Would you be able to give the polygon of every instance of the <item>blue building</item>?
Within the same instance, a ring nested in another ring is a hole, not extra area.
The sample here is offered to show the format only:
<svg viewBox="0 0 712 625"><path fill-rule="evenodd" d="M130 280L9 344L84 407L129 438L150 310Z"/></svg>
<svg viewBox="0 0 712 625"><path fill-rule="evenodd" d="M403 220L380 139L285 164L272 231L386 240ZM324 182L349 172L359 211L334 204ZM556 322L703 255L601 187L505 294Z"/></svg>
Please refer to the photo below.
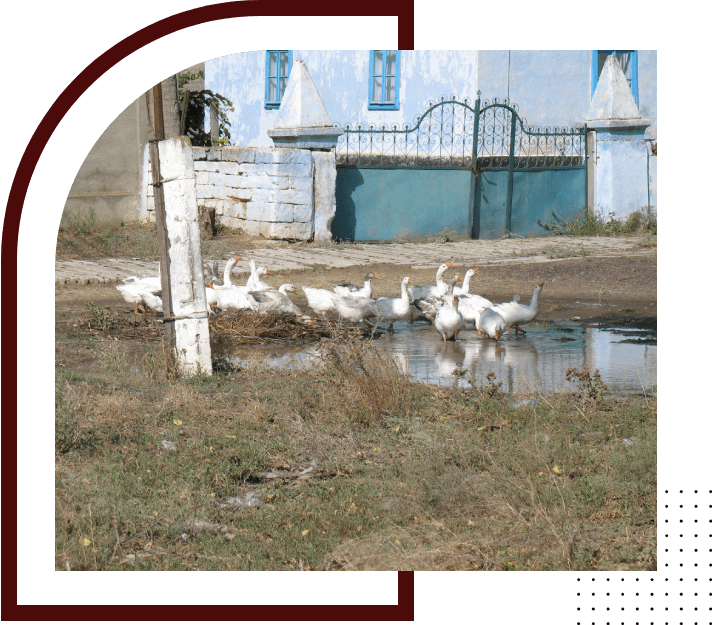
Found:
<svg viewBox="0 0 712 625"><path fill-rule="evenodd" d="M353 51L267 50L225 56L205 62L205 87L232 100L235 110L229 114L232 145L262 147L274 145L267 132L274 127L293 62L303 60L333 123L350 128L337 149L337 213L331 231L339 238L366 240L430 235L444 230L480 238L498 237L510 231L527 236L545 233L540 223L551 221L552 216L567 218L597 209L606 216L622 216L645 205L656 206L657 51L636 50L535 51L527 50L478 51L378 50ZM606 185L595 184L598 139L595 130L586 136L583 127L607 57L615 56L641 117L650 121L642 136L648 151L641 199L614 209L597 201L593 191ZM351 146L379 145L380 158L351 161L340 152L350 142ZM432 156L434 151L451 150L457 142L460 154L435 162L411 151L422 148ZM481 105L484 112L479 125L478 160L472 162L474 122ZM429 133L440 132L435 139L411 132L419 119ZM359 124L362 129L399 129L399 133L354 133ZM462 136L445 137L445 131L460 128ZM441 107L430 108L443 96Z"/></svg>

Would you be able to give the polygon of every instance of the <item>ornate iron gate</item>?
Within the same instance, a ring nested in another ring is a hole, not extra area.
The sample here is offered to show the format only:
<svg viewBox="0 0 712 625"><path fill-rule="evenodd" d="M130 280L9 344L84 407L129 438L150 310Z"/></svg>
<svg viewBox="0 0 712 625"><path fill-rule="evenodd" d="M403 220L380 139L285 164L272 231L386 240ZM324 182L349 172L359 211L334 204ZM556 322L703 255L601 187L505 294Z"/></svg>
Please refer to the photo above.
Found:
<svg viewBox="0 0 712 625"><path fill-rule="evenodd" d="M564 170L580 170L583 175L583 198L587 187L587 127L575 128L527 127L526 122L519 114L517 105L495 98L490 102L485 100L479 108L476 171L478 175L487 171L507 171L505 214L505 229L507 234L512 234L512 212L514 177L515 172L524 172ZM481 208L480 200L477 208Z"/></svg>
<svg viewBox="0 0 712 625"><path fill-rule="evenodd" d="M478 100L460 99L455 95L429 102L427 110L415 119L413 125L369 127L346 125L337 145L337 213L331 230L338 238L379 239L395 238L408 230L412 236L433 234L444 228L464 236L502 236L495 228L483 227L483 216L504 211L506 233L513 233L514 173L542 171L582 170L584 209L586 194L586 128L528 128L513 103L496 100L481 102L478 92ZM506 172L506 199L503 207L498 196L493 204L482 188L489 171L494 179ZM543 182L550 187L562 182L560 177ZM536 207L537 214L542 215L543 207Z"/></svg>

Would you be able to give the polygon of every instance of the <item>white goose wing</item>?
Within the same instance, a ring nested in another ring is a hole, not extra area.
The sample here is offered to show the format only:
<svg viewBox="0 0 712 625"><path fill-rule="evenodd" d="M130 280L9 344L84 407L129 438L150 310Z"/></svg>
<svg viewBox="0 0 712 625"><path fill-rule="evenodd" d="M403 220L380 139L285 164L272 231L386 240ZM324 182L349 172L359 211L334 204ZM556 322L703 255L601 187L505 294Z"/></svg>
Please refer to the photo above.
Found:
<svg viewBox="0 0 712 625"><path fill-rule="evenodd" d="M333 292L323 289L302 286L302 289L305 294L309 305L315 313L323 316L330 311L336 311L334 300L338 296Z"/></svg>

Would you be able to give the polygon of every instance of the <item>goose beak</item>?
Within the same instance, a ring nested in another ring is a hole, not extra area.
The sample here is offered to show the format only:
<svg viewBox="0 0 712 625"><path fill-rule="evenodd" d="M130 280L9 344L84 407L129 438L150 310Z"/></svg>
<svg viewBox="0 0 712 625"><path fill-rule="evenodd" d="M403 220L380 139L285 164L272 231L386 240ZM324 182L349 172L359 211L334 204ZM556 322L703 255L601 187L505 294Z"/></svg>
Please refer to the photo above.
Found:
<svg viewBox="0 0 712 625"><path fill-rule="evenodd" d="M241 257L239 256L237 256L232 259L236 262L242 259L241 258Z"/></svg>
<svg viewBox="0 0 712 625"><path fill-rule="evenodd" d="M500 335L500 331L498 328L495 332L495 340L498 340Z"/></svg>
<svg viewBox="0 0 712 625"><path fill-rule="evenodd" d="M479 270L479 268L475 268L474 270L473 268L473 274L478 272Z"/></svg>
<svg viewBox="0 0 712 625"><path fill-rule="evenodd" d="M538 285L540 288L544 286L544 282L543 282Z"/></svg>
<svg viewBox="0 0 712 625"><path fill-rule="evenodd" d="M269 270L267 270L266 273L268 275L275 275Z"/></svg>
<svg viewBox="0 0 712 625"><path fill-rule="evenodd" d="M453 263L447 263L446 266L447 268L451 268L453 265Z"/></svg>
<svg viewBox="0 0 712 625"><path fill-rule="evenodd" d="M374 277L376 279L380 279L380 277L377 273Z"/></svg>

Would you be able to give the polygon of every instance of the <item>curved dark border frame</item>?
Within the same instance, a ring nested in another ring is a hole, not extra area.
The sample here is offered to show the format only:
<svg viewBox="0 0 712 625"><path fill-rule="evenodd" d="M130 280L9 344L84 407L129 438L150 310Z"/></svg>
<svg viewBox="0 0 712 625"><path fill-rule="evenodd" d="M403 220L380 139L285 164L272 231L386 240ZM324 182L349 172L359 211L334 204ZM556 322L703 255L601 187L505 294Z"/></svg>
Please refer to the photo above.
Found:
<svg viewBox="0 0 712 625"><path fill-rule="evenodd" d="M213 606L191 605L172 606L41 605L17 605L17 403L17 368L10 365L8 375L3 377L2 405L7 416L3 421L2 470L3 503L16 514L7 514L2 525L2 540L4 551L1 568L5 582L2 586L1 602L4 620L86 621L185 620L206 621L274 620L289 621L410 621L414 620L414 572L398 572L398 603L394 605L285 605L273 606L241 605L237 614L233 605ZM12 329L4 335L3 355L11 353L17 357L17 296L16 285L19 224L28 187L39 159L52 134L71 107L96 80L117 63L142 47L171 33L200 24L229 18L253 16L321 16L325 15L398 16L398 49L414 49L414 0L396 0L385 4L376 0L367 0L345 10L318 10L321 6L289 3L284 0L245 0L208 5L173 15L143 28L110 48L82 71L57 98L34 132L22 157L11 186L5 214L0 253L4 300L11 303L3 309L9 317L4 325Z"/></svg>

